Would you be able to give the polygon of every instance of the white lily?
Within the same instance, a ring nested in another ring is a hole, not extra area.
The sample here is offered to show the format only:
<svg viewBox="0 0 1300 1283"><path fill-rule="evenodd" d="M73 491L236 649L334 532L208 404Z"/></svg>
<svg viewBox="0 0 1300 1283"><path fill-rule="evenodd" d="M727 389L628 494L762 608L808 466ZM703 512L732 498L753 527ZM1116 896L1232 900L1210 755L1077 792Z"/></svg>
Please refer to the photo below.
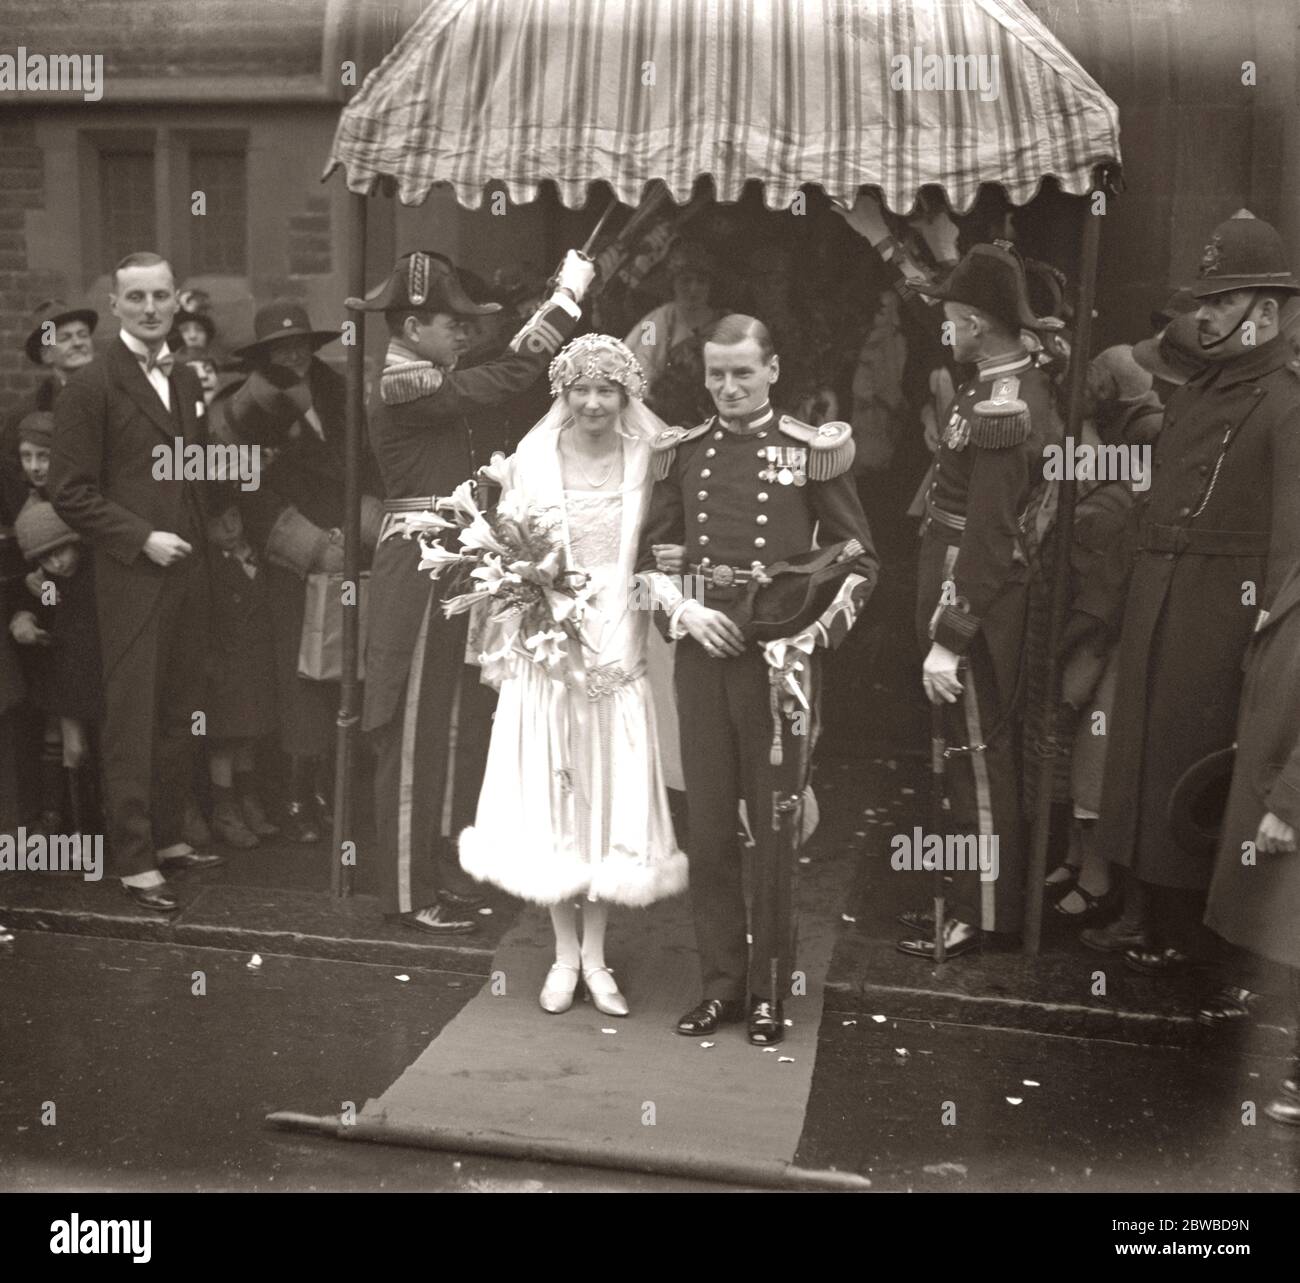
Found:
<svg viewBox="0 0 1300 1283"><path fill-rule="evenodd" d="M563 631L555 629L538 632L525 640L524 645L535 662L553 667L567 656L564 647L567 637Z"/></svg>
<svg viewBox="0 0 1300 1283"><path fill-rule="evenodd" d="M489 464L480 466L477 472L478 477L484 481L494 484L506 489L510 486L512 470L511 460L502 452L498 451L492 453Z"/></svg>
<svg viewBox="0 0 1300 1283"><path fill-rule="evenodd" d="M476 503L473 479L464 481L457 486L449 498L446 506L454 512L461 524L467 525L482 518L482 514Z"/></svg>
<svg viewBox="0 0 1300 1283"><path fill-rule="evenodd" d="M494 596L504 585L521 583L520 577L506 570L502 564L501 557L494 553L485 553L482 564L471 572L471 578L478 581L483 589Z"/></svg>
<svg viewBox="0 0 1300 1283"><path fill-rule="evenodd" d="M420 542L422 555L418 567L419 571L428 571L431 578L437 579L448 567L462 563L465 559L462 555L449 551L440 545L421 538Z"/></svg>
<svg viewBox="0 0 1300 1283"><path fill-rule="evenodd" d="M467 526L460 530L459 541L462 547L467 550L480 549L500 555L505 555L507 551L496 538L487 522L480 514Z"/></svg>

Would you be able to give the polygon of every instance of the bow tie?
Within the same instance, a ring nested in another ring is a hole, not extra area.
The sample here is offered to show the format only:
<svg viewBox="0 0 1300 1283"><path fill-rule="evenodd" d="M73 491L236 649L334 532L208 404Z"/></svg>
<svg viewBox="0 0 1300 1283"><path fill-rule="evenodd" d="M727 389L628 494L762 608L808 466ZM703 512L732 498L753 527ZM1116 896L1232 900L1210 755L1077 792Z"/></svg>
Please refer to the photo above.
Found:
<svg viewBox="0 0 1300 1283"><path fill-rule="evenodd" d="M168 353L160 356L150 355L137 356L138 360L144 368L146 375L156 369L161 371L166 379L171 377L175 360L174 354Z"/></svg>

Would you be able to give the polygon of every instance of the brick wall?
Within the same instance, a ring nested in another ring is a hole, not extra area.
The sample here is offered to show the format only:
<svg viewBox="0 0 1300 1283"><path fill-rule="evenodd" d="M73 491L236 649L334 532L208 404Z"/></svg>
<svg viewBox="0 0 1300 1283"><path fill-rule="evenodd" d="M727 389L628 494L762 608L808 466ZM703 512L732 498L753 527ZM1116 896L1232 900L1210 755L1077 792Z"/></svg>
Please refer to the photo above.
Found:
<svg viewBox="0 0 1300 1283"><path fill-rule="evenodd" d="M28 270L25 211L44 208L45 198L42 154L35 144L35 126L8 118L0 127L0 416L6 415L34 391L39 375L22 350L31 313L37 303L54 296L68 297L67 284L58 272Z"/></svg>
<svg viewBox="0 0 1300 1283"><path fill-rule="evenodd" d="M275 0L263 4L242 0L3 0L3 46L7 52L22 44L31 52L102 53L108 86L105 98L111 99L113 77L177 80L193 76L301 76L319 74L326 0Z"/></svg>

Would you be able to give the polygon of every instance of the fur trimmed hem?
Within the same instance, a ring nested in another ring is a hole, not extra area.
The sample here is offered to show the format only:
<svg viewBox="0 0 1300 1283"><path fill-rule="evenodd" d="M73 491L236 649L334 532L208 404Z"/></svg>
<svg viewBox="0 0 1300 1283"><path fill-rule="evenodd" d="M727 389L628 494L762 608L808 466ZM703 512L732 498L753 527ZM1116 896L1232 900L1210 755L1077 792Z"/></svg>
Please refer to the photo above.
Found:
<svg viewBox="0 0 1300 1283"><path fill-rule="evenodd" d="M688 859L679 849L649 862L626 851L612 851L594 868L585 861L550 850L520 853L517 847L508 855L473 826L463 830L458 839L460 865L471 877L488 882L520 898L546 907L592 893L597 900L638 908L681 893L688 886Z"/></svg>

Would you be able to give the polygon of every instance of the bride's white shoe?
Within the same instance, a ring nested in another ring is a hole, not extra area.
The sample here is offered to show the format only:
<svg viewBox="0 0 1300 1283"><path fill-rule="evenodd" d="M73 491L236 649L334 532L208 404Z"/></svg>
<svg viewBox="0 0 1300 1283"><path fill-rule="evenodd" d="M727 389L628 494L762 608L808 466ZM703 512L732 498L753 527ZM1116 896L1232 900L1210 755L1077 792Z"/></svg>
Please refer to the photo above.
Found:
<svg viewBox="0 0 1300 1283"><path fill-rule="evenodd" d="M603 966L589 970L584 968L582 973L587 995L601 1013L622 1018L629 1014L629 1006L614 980L612 970ZM592 978L601 975L607 977L607 986L598 991L592 984Z"/></svg>
<svg viewBox="0 0 1300 1283"><path fill-rule="evenodd" d="M575 994L579 973L579 968L570 964L556 961L549 970L539 997L539 1003L544 1010L552 1014L560 1014L570 1009Z"/></svg>

